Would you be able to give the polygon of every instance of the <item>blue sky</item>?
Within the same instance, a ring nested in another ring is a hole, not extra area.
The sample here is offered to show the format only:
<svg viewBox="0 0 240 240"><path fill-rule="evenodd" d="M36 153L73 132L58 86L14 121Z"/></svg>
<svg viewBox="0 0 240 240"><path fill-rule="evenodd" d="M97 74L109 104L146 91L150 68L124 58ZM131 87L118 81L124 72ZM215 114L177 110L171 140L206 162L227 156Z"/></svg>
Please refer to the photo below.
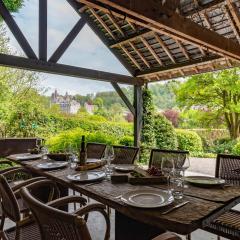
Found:
<svg viewBox="0 0 240 240"><path fill-rule="evenodd" d="M85 26L69 48L62 57L59 62L60 63L100 70L124 74L128 74L127 71L111 53L91 30L86 24ZM66 0L50 0L48 3L48 58L50 56L79 19L79 17L67 2ZM111 84L103 82L83 79L46 74L41 74L41 84L45 87L49 89L48 94L49 94L56 89L62 94L67 91L71 94L80 94L85 95L89 93L94 93L101 91L112 90ZM33 48L36 54L38 53L38 0L25 0L24 7L14 14L14 18ZM21 49L12 34L8 31L12 48L21 54L23 54Z"/></svg>

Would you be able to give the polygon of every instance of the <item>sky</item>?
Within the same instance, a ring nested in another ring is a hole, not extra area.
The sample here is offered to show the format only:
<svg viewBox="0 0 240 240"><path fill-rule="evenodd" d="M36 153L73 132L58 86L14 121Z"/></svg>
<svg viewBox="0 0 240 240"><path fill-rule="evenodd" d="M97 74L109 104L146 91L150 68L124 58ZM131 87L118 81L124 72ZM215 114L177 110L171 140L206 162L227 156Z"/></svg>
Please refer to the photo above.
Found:
<svg viewBox="0 0 240 240"><path fill-rule="evenodd" d="M127 71L116 58L98 38L86 24L74 41L59 61L60 63L87 68L129 75ZM50 0L48 3L48 58L52 54L79 19L80 18L72 7L68 4L66 0ZM63 95L66 91L70 94L79 94L84 95L101 91L107 91L113 89L110 83L62 76L46 74L40 74L42 87L48 88L47 95L51 94L56 89ZM38 4L39 0L24 0L24 6L19 11L18 13L14 13L14 18L20 28L29 42L36 54L38 54ZM10 40L10 44L12 48L20 54L24 54L11 32L7 30Z"/></svg>

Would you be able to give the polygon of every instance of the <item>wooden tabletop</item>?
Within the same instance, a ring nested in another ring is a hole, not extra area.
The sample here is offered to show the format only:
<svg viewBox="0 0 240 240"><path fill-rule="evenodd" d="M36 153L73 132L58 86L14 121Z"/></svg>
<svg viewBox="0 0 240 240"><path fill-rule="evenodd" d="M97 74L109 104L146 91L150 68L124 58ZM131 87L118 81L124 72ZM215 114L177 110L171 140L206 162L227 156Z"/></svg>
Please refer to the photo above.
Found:
<svg viewBox="0 0 240 240"><path fill-rule="evenodd" d="M132 185L128 183L114 184L109 181L104 180L93 184L89 184L75 183L70 181L65 177L69 174L76 174L76 171L68 168L52 171L42 171L36 167L39 163L43 163L45 160L18 161L16 158L9 156L8 159L18 163L33 172L42 176L44 176L64 185L67 187L79 192L108 206L131 218L142 221L144 223L163 229L175 232L181 234L188 234L205 225L210 221L240 202L240 188L236 187L227 187L223 189L205 189L191 186L185 190L185 195L182 200L174 202L171 206L162 208L150 209L142 209L128 206L120 200L119 196L131 190L146 189L167 188L163 185L141 186ZM190 201L190 203L166 215L162 215L161 213L174 205L186 200Z"/></svg>

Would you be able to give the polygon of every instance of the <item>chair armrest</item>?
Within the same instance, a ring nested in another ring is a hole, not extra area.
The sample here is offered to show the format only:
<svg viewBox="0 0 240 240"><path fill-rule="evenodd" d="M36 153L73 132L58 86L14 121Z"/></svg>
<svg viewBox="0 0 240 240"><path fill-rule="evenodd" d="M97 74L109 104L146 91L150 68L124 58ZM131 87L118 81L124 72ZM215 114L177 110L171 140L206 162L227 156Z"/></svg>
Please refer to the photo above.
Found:
<svg viewBox="0 0 240 240"><path fill-rule="evenodd" d="M26 186L29 190L35 190L41 187L51 187L51 193L50 191L48 202L52 201L52 199L55 193L58 195L55 197L59 198L60 196L60 192L58 187L56 183L52 181L45 178L43 179L45 180L34 181L36 182L31 183Z"/></svg>
<svg viewBox="0 0 240 240"><path fill-rule="evenodd" d="M81 216L86 215L87 215L91 212L98 212L102 214L106 222L106 228L104 240L108 240L110 236L110 220L108 216L108 215L105 210L106 208L103 204L99 204L98 203L94 204L90 204L86 206L85 206L78 210L73 213Z"/></svg>
<svg viewBox="0 0 240 240"><path fill-rule="evenodd" d="M31 173L27 170L26 169L21 167L16 167L18 168L11 169L8 171L4 173L3 172L3 176L7 178L9 176L19 173L23 173L27 174L31 176Z"/></svg>
<svg viewBox="0 0 240 240"><path fill-rule="evenodd" d="M10 161L6 159L2 160L0 160L0 165L5 164L6 165L13 166L13 162Z"/></svg>
<svg viewBox="0 0 240 240"><path fill-rule="evenodd" d="M12 170L22 168L20 167L19 167L15 166L17 167L12 167L0 170L0 174L4 174L4 173Z"/></svg>
<svg viewBox="0 0 240 240"><path fill-rule="evenodd" d="M20 183L15 185L15 186L12 187L13 192L14 192L20 189L21 188L33 183L38 181L46 179L45 177L33 177L35 178L28 179Z"/></svg>
<svg viewBox="0 0 240 240"><path fill-rule="evenodd" d="M156 237L153 239L151 240L180 240L182 239L178 236L172 233L166 233L162 234L160 236Z"/></svg>
<svg viewBox="0 0 240 240"><path fill-rule="evenodd" d="M65 196L67 197L63 197L52 201L47 203L47 205L52 206L50 207L54 207L56 208L61 207L70 203L79 203L83 206L86 205L87 201L86 199L80 196Z"/></svg>

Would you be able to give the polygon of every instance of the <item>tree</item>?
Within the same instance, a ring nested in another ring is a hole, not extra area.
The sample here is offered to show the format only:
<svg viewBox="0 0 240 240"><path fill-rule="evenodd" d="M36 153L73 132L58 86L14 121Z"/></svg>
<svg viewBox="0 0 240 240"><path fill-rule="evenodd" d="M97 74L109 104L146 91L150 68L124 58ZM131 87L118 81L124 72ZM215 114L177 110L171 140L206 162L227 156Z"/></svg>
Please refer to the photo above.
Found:
<svg viewBox="0 0 240 240"><path fill-rule="evenodd" d="M3 0L3 1L5 5L9 10L10 11L14 12L18 11L21 6L22 6L23 2L23 0L13 0L15 1L11 0Z"/></svg>
<svg viewBox="0 0 240 240"><path fill-rule="evenodd" d="M239 67L233 69L193 76L180 86L176 93L177 93L177 101L180 107L200 109L207 109L214 113L213 116L217 116L218 119L224 117L225 123L232 139L237 139L240 135L240 71Z"/></svg>
<svg viewBox="0 0 240 240"><path fill-rule="evenodd" d="M155 143L154 124L154 108L152 94L150 90L146 87L143 90L143 96L142 94L143 100L143 116L142 118L143 122L141 138L141 149L140 160L141 162L145 162L149 160L149 149L155 147Z"/></svg>
<svg viewBox="0 0 240 240"><path fill-rule="evenodd" d="M172 123L174 127L178 127L179 119L179 111L172 109L166 109L162 114Z"/></svg>

